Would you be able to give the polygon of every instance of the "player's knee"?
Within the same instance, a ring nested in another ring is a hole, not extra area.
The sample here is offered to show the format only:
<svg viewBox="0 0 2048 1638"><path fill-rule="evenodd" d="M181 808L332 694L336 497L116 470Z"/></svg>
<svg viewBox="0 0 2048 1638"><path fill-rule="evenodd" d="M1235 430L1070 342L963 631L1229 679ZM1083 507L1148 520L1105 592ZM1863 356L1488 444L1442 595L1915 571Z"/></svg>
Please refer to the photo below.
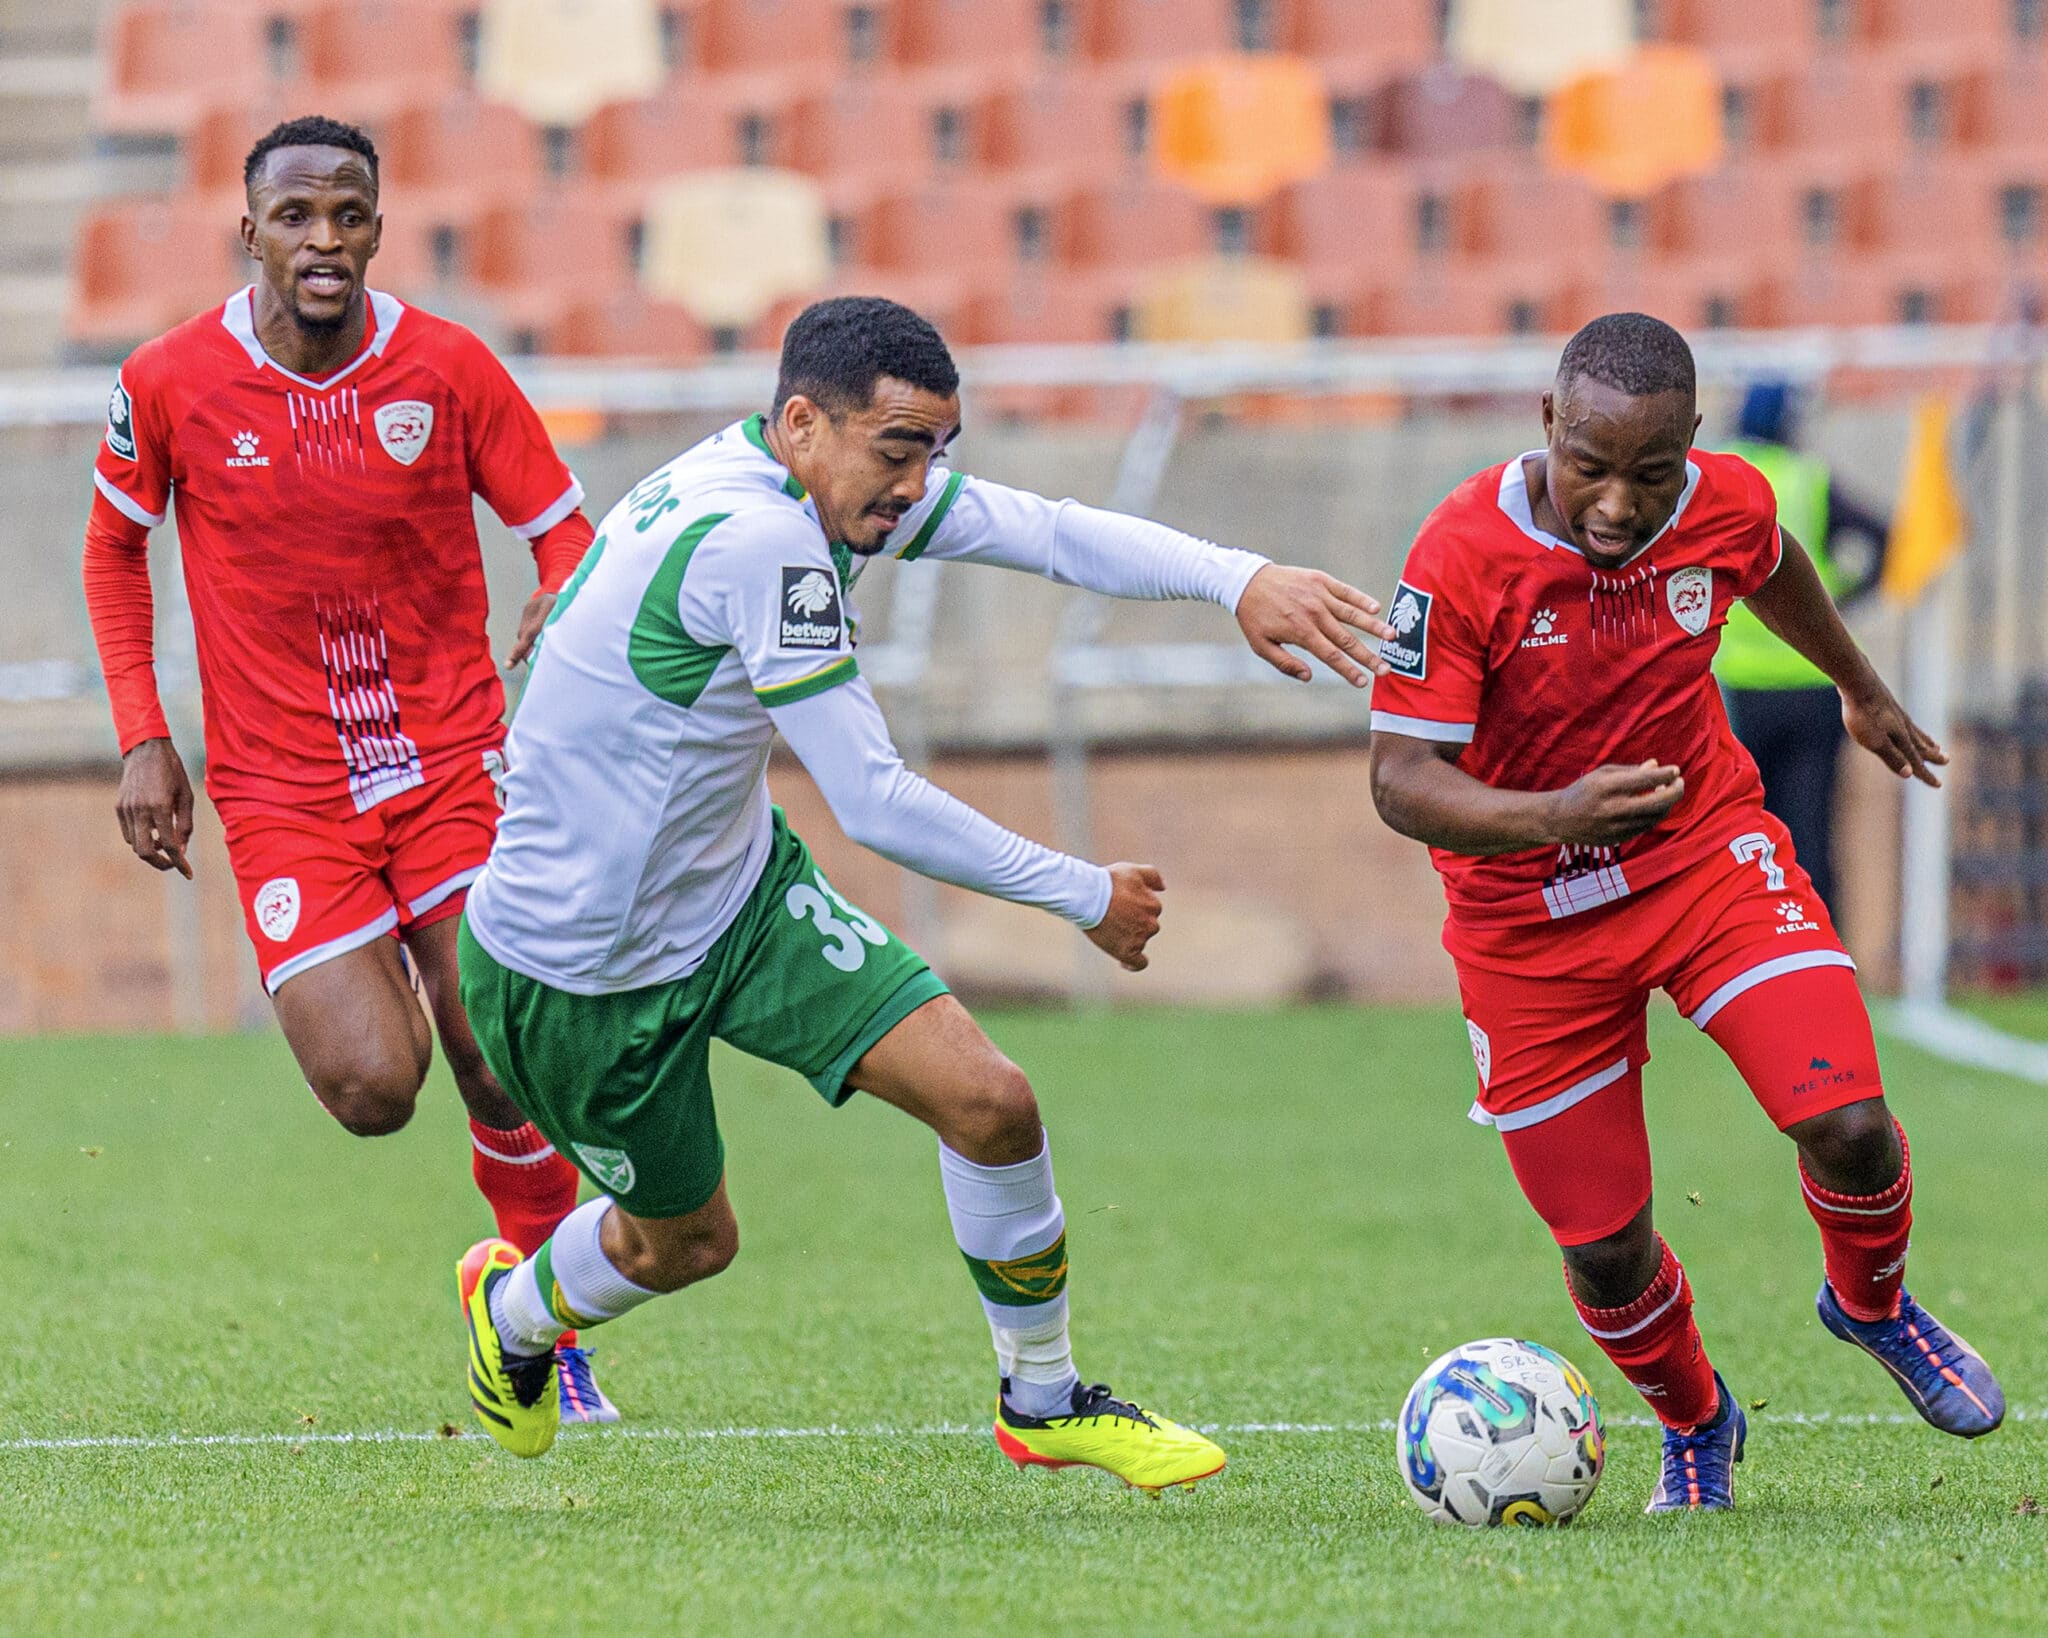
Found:
<svg viewBox="0 0 2048 1638"><path fill-rule="evenodd" d="M1882 1097L1862 1100L1797 1123L1786 1130L1798 1145L1808 1168L1823 1186L1855 1194L1880 1192L1897 1178L1902 1159L1893 1118Z"/></svg>
<svg viewBox="0 0 2048 1638"><path fill-rule="evenodd" d="M319 1076L310 1083L319 1101L345 1130L356 1136L372 1137L392 1134L404 1127L412 1116L423 1077L410 1061L364 1062Z"/></svg>
<svg viewBox="0 0 2048 1638"><path fill-rule="evenodd" d="M1646 1209L1619 1232L1591 1242L1561 1248L1572 1291L1587 1306L1600 1308L1621 1307L1635 1300L1654 1280L1663 1254Z"/></svg>
<svg viewBox="0 0 2048 1638"><path fill-rule="evenodd" d="M1031 1159L1038 1154L1044 1141L1039 1109L1028 1078L1016 1065L998 1056L960 1101L954 1112L950 1142L956 1150L981 1164L1009 1164Z"/></svg>

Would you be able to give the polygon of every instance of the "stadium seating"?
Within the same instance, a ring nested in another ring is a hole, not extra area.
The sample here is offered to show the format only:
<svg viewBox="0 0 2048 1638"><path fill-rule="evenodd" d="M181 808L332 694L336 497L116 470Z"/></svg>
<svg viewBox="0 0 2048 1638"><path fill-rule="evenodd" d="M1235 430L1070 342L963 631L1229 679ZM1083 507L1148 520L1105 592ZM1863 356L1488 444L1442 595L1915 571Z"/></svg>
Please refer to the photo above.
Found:
<svg viewBox="0 0 2048 1638"><path fill-rule="evenodd" d="M480 0L118 0L105 14L97 128L111 137L177 145L183 191L161 206L111 201L79 228L71 336L97 351L141 338L154 311L181 316L242 275L223 271L246 148L276 120L317 109L367 124L384 152L386 236L378 280L494 317L519 339L607 356L694 357L714 338L673 309L635 294L633 228L653 187L686 171L745 165L791 166L818 178L829 204L838 285L915 289L980 339L1093 339L1120 334L1147 268L1233 249L1290 259L1303 270L1324 332L1417 335L1549 326L1629 292L1696 323L1876 321L1995 312L2017 277L2048 264L2048 39L2017 32L2024 10L2005 1L1657 0L1653 37L1708 50L1726 86L1727 162L1623 209L1541 169L1534 105L1438 60L1437 0L663 0L666 81L657 96L603 107L575 132L544 131L476 90ZM1253 209L1219 214L1153 171L1153 95L1174 64L1253 43L1314 56L1331 97L1332 167Z"/></svg>

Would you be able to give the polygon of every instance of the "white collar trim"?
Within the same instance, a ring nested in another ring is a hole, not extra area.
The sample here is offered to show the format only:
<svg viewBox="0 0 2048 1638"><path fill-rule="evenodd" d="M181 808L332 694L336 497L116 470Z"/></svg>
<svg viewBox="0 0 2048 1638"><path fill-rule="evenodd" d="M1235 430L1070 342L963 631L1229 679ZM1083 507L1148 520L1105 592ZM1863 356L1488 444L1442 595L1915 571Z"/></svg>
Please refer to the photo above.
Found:
<svg viewBox="0 0 2048 1638"><path fill-rule="evenodd" d="M1583 552L1569 542L1542 529L1535 522L1527 490L1525 462L1548 453L1543 449L1524 452L1504 467L1498 495L1499 509L1526 535L1549 548L1561 548L1583 557ZM1660 531L1634 553L1627 562L1648 550L1678 525L1697 489L1701 475L1695 462L1686 462L1686 482L1671 517Z"/></svg>
<svg viewBox="0 0 2048 1638"><path fill-rule="evenodd" d="M375 332L368 346L346 365L325 379L314 380L290 371L268 355L256 333L253 319L253 283L229 298L221 311L221 322L258 369L271 368L290 381L316 391L328 388L346 378L371 358L382 356L406 308L393 296L373 289L366 292L375 320Z"/></svg>

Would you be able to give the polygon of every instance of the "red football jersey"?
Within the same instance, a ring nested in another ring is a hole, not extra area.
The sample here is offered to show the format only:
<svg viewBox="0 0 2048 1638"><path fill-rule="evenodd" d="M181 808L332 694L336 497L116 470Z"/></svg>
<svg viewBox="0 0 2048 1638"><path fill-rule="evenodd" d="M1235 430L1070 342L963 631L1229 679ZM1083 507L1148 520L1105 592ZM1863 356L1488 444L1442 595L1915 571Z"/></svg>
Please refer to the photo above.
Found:
<svg viewBox="0 0 2048 1638"><path fill-rule="evenodd" d="M1617 848L1545 848L1479 858L1431 849L1456 924L1494 926L1566 917L1638 892L1729 844L1729 809L1762 803L1758 771L1731 732L1710 667L1729 606L1758 589L1776 569L1781 548L1773 493L1762 475L1736 456L1694 450L1675 516L1655 539L1619 570L1595 569L1573 546L1535 524L1521 458L1466 480L1424 521L1387 612L1398 635L1381 648L1393 669L1374 683L1373 729L1464 746L1456 765L1495 789L1559 790L1600 765L1658 761L1682 769L1686 794L1657 826Z"/></svg>
<svg viewBox="0 0 2048 1638"><path fill-rule="evenodd" d="M485 345L464 328L372 290L364 347L352 361L319 382L289 372L268 356L255 332L252 287L140 348L122 366L94 476L100 495L145 528L162 522L173 495L195 633L205 714L209 792L296 801L346 789L359 812L434 775L441 765L500 743L504 699L486 636L487 592L470 496L478 494L517 535L532 541L574 513L583 495L529 403Z"/></svg>

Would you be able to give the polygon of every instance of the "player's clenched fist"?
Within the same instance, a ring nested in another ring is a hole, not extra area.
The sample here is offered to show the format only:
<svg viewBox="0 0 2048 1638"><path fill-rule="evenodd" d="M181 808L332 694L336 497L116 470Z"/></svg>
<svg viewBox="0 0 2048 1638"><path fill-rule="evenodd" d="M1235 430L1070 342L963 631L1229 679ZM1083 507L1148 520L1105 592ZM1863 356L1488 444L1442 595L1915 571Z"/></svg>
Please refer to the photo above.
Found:
<svg viewBox="0 0 2048 1638"><path fill-rule="evenodd" d="M1163 877L1155 867L1122 862L1108 866L1112 881L1112 898L1103 919L1086 932L1089 939L1131 972L1143 971L1149 963L1144 949L1160 928Z"/></svg>
<svg viewBox="0 0 2048 1638"><path fill-rule="evenodd" d="M1679 768L1650 761L1637 765L1602 765L1553 795L1552 828L1557 842L1581 846L1616 846L1648 830L1669 813L1684 793L1684 780Z"/></svg>

